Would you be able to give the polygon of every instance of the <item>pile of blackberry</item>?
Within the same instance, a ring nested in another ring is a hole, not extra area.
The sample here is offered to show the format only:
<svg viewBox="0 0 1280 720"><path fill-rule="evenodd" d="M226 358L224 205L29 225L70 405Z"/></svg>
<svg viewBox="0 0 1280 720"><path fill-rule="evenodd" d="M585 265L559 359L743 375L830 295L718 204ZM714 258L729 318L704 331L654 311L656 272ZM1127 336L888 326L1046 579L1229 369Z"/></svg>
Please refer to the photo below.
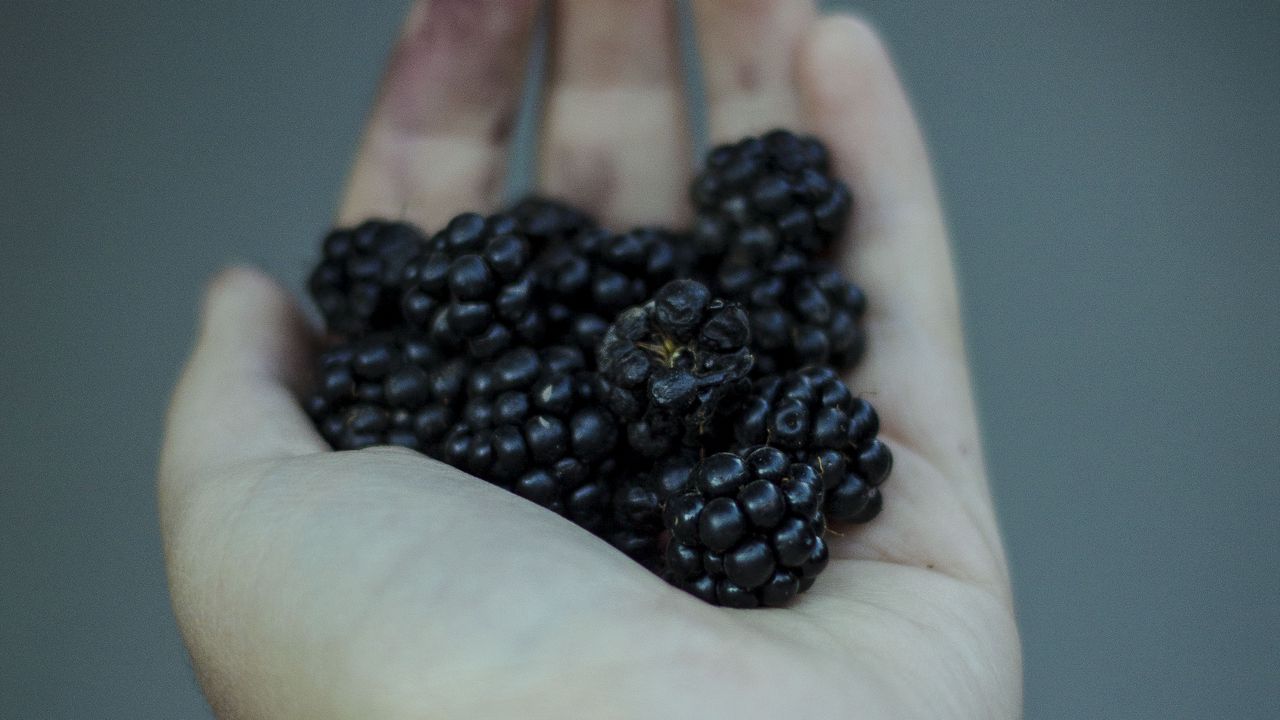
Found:
<svg viewBox="0 0 1280 720"><path fill-rule="evenodd" d="M810 587L828 563L827 523L866 523L879 513L893 456L878 436L877 412L839 378L862 356L865 296L824 257L845 226L854 201L845 183L831 176L826 148L817 139L777 130L713 149L690 189L697 220L689 230L643 227L616 233L570 205L535 196L491 216L464 212L430 235L404 222L374 220L329 233L307 285L335 342L318 357L317 384L304 405L321 435L338 451L394 444L424 453L554 511L595 533L669 582L712 604L734 607L781 606Z"/></svg>

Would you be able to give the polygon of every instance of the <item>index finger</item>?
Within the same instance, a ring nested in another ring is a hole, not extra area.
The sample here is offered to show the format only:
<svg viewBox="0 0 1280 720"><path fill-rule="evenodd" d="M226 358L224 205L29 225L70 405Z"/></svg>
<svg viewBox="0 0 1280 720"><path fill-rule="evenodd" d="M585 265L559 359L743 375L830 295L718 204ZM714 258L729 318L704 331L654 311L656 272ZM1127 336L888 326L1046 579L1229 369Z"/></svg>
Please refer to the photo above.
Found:
<svg viewBox="0 0 1280 720"><path fill-rule="evenodd" d="M514 123L524 85L526 58L533 33L538 5L534 0L416 0L388 62L338 217L339 224L353 224L370 217L405 219L432 230L461 211L491 211L499 203Z"/></svg>

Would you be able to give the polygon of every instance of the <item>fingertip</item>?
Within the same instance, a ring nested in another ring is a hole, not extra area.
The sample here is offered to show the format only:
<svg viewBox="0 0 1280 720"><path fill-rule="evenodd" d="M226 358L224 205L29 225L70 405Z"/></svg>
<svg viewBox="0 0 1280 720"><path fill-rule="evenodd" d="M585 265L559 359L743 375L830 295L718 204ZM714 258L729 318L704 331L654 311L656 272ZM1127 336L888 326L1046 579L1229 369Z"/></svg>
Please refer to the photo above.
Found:
<svg viewBox="0 0 1280 720"><path fill-rule="evenodd" d="M829 51L855 49L860 48L883 55L887 54L880 33L870 19L860 14L849 12L842 12L824 15L816 21L811 37L810 45L818 49Z"/></svg>
<svg viewBox="0 0 1280 720"><path fill-rule="evenodd" d="M800 65L812 112L818 117L827 117L849 111L850 105L864 98L875 85L896 82L891 58L887 46L872 23L865 18L854 14L842 13L822 17L814 25L801 49Z"/></svg>
<svg viewBox="0 0 1280 720"><path fill-rule="evenodd" d="M701 77L706 93L708 131L712 144L730 142L747 135L759 134L776 127L796 127L802 121L796 79L799 70L797 53L817 14L816 4L811 0L694 0L692 7L701 62Z"/></svg>
<svg viewBox="0 0 1280 720"><path fill-rule="evenodd" d="M396 44L402 44L411 40L421 31L426 19L429 0L413 0L409 10L402 24Z"/></svg>
<svg viewBox="0 0 1280 720"><path fill-rule="evenodd" d="M859 243L865 247L916 233L922 222L942 240L946 235L939 230L940 216L930 163L920 127L887 45L870 21L853 14L824 16L812 26L801 50L799 79L810 128L831 146L835 166L853 187L858 207L854 221Z"/></svg>
<svg viewBox="0 0 1280 720"><path fill-rule="evenodd" d="M289 292L274 279L255 267L233 265L222 269L210 278L206 284L201 315L201 339L207 339L229 333L241 336L256 334L254 330L301 331L304 336L313 335L304 315Z"/></svg>
<svg viewBox="0 0 1280 720"><path fill-rule="evenodd" d="M208 280L205 288L202 315L206 321L226 315L241 312L247 308L278 309L292 304L285 290L273 279L261 271L251 266L233 265L221 269Z"/></svg>
<svg viewBox="0 0 1280 720"><path fill-rule="evenodd" d="M295 398L309 383L309 372L317 338L287 290L259 269L234 265L218 272L206 283L198 338L175 391L168 415L165 451L162 456L161 475L176 481L203 470L246 459L285 457L324 449Z"/></svg>
<svg viewBox="0 0 1280 720"><path fill-rule="evenodd" d="M379 216L409 219L425 227L436 227L463 210L492 208L499 203L516 121L525 84L527 59L539 9L538 0L416 0L389 57L338 215L341 225Z"/></svg>
<svg viewBox="0 0 1280 720"><path fill-rule="evenodd" d="M538 154L538 191L579 205L608 224L627 226L679 221L685 210L685 187L678 179L690 173L691 137L687 120L679 59L677 6L667 0L576 0L553 3L548 44L550 52L543 102Z"/></svg>

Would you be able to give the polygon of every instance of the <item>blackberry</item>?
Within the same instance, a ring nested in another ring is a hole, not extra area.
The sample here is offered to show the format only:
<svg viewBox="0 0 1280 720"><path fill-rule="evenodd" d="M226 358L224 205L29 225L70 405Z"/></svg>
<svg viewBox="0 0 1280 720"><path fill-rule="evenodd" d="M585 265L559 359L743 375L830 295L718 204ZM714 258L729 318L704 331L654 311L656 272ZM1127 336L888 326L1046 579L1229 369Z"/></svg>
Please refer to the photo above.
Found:
<svg viewBox="0 0 1280 720"><path fill-rule="evenodd" d="M866 400L855 397L831 367L809 367L786 375L766 378L756 383L751 397L746 401L737 417L735 428L736 441L744 447L765 443L787 453L790 458L811 464L822 478L826 515L832 521L862 523L873 519L882 508L883 499L879 488L892 470L892 456L887 446L877 438L879 419L874 409Z"/></svg>
<svg viewBox="0 0 1280 720"><path fill-rule="evenodd" d="M853 202L848 186L829 174L828 152L819 140L776 129L760 138L750 137L735 143L718 146L708 153L704 170L693 180L691 192L697 215L693 238L701 256L725 256L738 261L765 262L788 250L810 257L824 251L843 230Z"/></svg>
<svg viewBox="0 0 1280 720"><path fill-rule="evenodd" d="M505 211L503 215L512 219L521 232L539 249L558 243L572 241L579 233L597 227L596 221L587 213L562 202L535 196L530 196L519 201Z"/></svg>
<svg viewBox="0 0 1280 720"><path fill-rule="evenodd" d="M487 217L467 212L452 219L405 267L401 277L403 317L409 325L423 330L435 343L453 353L464 352L477 361L491 359L510 348L522 345L540 346L547 343L549 303L540 294L532 261L547 248L573 242L578 236L595 227L591 217L565 204L539 198L527 198L501 213Z"/></svg>
<svg viewBox="0 0 1280 720"><path fill-rule="evenodd" d="M492 215L463 213L429 238L408 224L373 220L326 236L323 259L307 283L331 331L345 340L320 356L317 388L304 404L321 435L337 450L392 444L413 448L564 515L674 584L712 603L733 607L780 606L811 586L828 561L826 521L866 522L881 508L880 485L891 470L892 456L879 439L876 412L841 383L835 371L852 366L861 354L865 297L830 264L817 259L843 229L853 202L847 186L829 175L827 150L816 140L780 130L714 149L691 188L698 220L690 235L650 226L614 234L571 205L530 197Z"/></svg>
<svg viewBox="0 0 1280 720"><path fill-rule="evenodd" d="M503 214L487 218L470 213L457 216L431 240L428 249L406 265L402 278L404 289L401 299L405 322L428 336L433 343L450 353L464 352L477 361L491 359L518 345L543 345L546 328L545 315L534 299L535 283L531 269L533 249L514 218Z"/></svg>
<svg viewBox="0 0 1280 720"><path fill-rule="evenodd" d="M389 330L400 323L399 300L401 276L405 266L425 246L425 238L415 227L406 223L370 220L354 228L332 230L324 239L322 259L308 278L308 288L330 332L343 335L355 335L367 332Z"/></svg>
<svg viewBox="0 0 1280 720"><path fill-rule="evenodd" d="M694 446L720 411L729 409L746 395L752 363L748 318L739 306L713 298L707 287L693 280L674 280L659 289L652 300L624 311L610 327L597 348L598 382L601 400L625 423L628 445L642 456L657 457L683 445Z"/></svg>
<svg viewBox="0 0 1280 720"><path fill-rule="evenodd" d="M811 365L830 365L843 371L856 365L865 348L865 338L860 322L866 308L866 298L860 288L843 277L833 265L824 261L808 260L786 272L767 272L748 264L724 264L712 280L712 287L718 295L742 305L749 315L752 329L752 351L756 357L755 376L760 377L785 372Z"/></svg>
<svg viewBox="0 0 1280 720"><path fill-rule="evenodd" d="M661 567L663 522L662 507L669 499L688 490L692 470L699 460L697 451L687 450L656 461L630 458L620 461L612 501L612 516L605 538L615 547L653 571L659 572ZM641 472L625 472L623 468L643 467Z"/></svg>
<svg viewBox="0 0 1280 720"><path fill-rule="evenodd" d="M438 415L454 419L451 425L433 426L444 432L431 439L428 453L452 465L564 515L588 529L602 531L608 512L610 488L607 480L617 464L612 455L618 441L617 421L595 401L592 374L586 370L586 358L577 347L553 346L539 350L527 347L514 348L496 359L473 368L465 377L465 384L457 400Z"/></svg>
<svg viewBox="0 0 1280 720"><path fill-rule="evenodd" d="M642 227L618 235L602 228L589 229L576 233L572 238L549 247L537 261L538 281L548 305L548 313L561 332L566 332L586 348L594 349L608 325L624 309L644 303L666 282L690 274L689 245L673 232L654 227Z"/></svg>
<svg viewBox="0 0 1280 720"><path fill-rule="evenodd" d="M663 524L669 535L664 554L664 573L669 581L706 601L732 607L780 606L810 587L828 562L828 550L823 537L825 523L822 507L822 481L816 469L808 463L794 461L778 448L758 446L710 455L693 467L688 490L671 498L664 505Z"/></svg>
<svg viewBox="0 0 1280 720"><path fill-rule="evenodd" d="M316 388L305 402L305 408L323 437L337 450L359 449L376 445L398 445L422 451L426 450L417 428L424 420L419 413L431 414L431 407L448 401L460 379L466 377L466 366L455 362L446 362L434 346L421 336L401 333L378 333L345 342L322 353L319 359Z"/></svg>

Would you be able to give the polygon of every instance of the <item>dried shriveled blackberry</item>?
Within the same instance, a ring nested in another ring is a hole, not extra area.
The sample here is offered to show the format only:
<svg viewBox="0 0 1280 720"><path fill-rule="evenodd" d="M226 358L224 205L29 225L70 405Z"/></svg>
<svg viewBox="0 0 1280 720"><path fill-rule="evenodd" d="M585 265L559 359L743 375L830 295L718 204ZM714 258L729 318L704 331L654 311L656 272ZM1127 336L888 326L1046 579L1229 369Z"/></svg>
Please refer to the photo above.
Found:
<svg viewBox="0 0 1280 720"><path fill-rule="evenodd" d="M753 262L765 262L788 250L810 257L822 252L842 233L852 206L852 197L846 184L830 175L827 150L819 140L777 129L759 138L752 137L714 148L708 153L705 168L692 182L691 195L698 215L693 236L700 254Z"/></svg>
<svg viewBox="0 0 1280 720"><path fill-rule="evenodd" d="M613 455L619 435L616 419L595 401L592 373L586 370L586 357L575 347L555 346L537 350L527 347L514 348L493 361L474 367L465 379L460 402L450 408L454 422L430 448L429 453L450 464L562 514L588 529L602 531L608 514L610 487L608 482L616 463Z"/></svg>
<svg viewBox="0 0 1280 720"><path fill-rule="evenodd" d="M676 280L661 287L650 302L624 311L611 326L597 349L598 381L602 401L624 422L628 445L642 456L655 457L667 454L683 445L696 446L700 435L710 427L718 412L727 410L746 396L752 364L748 318L739 306L713 298L707 287L693 280Z"/></svg>
<svg viewBox="0 0 1280 720"><path fill-rule="evenodd" d="M878 438L879 420L874 408L865 400L854 396L831 367L809 367L786 375L766 378L757 382L751 398L746 401L737 416L735 431L737 442L744 446L767 444L786 452L790 458L810 463L822 477L827 517L832 521L860 523L869 521L880 512L884 500L879 489L892 469L892 456L887 446Z"/></svg>
<svg viewBox="0 0 1280 720"><path fill-rule="evenodd" d="M689 490L666 501L663 515L664 527L670 533L664 556L664 572L669 581L708 602L733 607L780 606L810 587L828 563L828 550L823 538L824 528L822 480L813 465L795 461L776 447L757 446L709 455L692 470Z"/></svg>
<svg viewBox="0 0 1280 720"><path fill-rule="evenodd" d="M402 333L378 333L345 342L321 353L316 388L305 402L305 407L323 437L337 450L359 449L376 445L398 445L422 451L426 449L418 431L422 413L447 402L460 391L457 386L465 379L469 367L464 362L446 361L435 347L422 336Z"/></svg>
<svg viewBox="0 0 1280 720"><path fill-rule="evenodd" d="M833 266L825 261L808 260L786 272L768 272L747 264L725 264L713 278L711 287L718 295L742 305L749 315L752 329L752 350L756 357L755 375L759 377L785 372L812 365L830 365L842 370L855 367L864 350L866 341L860 322L866 308L866 298L859 287L847 279Z"/></svg>
<svg viewBox="0 0 1280 720"><path fill-rule="evenodd" d="M308 289L331 332L344 335L356 335L368 332L389 330L400 324L400 282L404 267L425 247L426 239L417 228L407 223L369 220L354 228L332 230L324 239L321 260L308 278Z"/></svg>

